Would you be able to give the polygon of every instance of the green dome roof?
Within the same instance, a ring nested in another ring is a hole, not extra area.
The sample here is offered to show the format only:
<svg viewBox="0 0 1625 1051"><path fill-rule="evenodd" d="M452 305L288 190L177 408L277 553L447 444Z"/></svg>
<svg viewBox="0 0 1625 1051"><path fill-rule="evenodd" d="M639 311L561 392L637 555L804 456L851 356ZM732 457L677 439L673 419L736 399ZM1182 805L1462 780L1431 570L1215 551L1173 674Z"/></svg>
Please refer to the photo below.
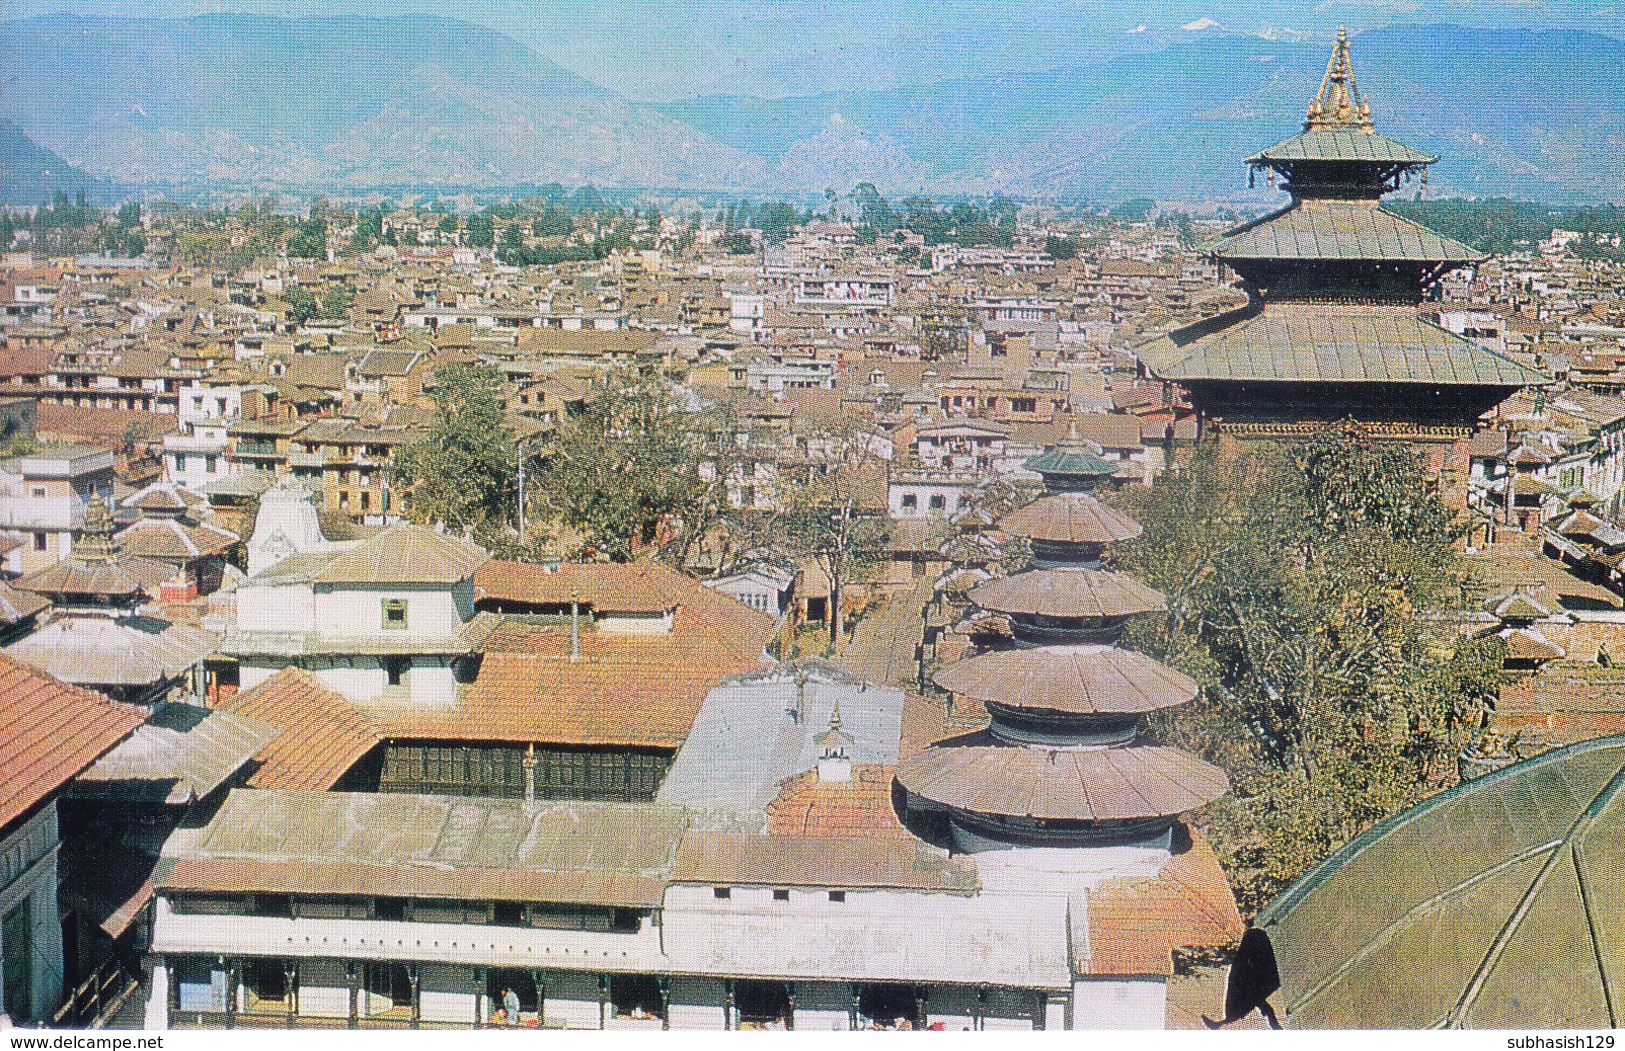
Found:
<svg viewBox="0 0 1625 1051"><path fill-rule="evenodd" d="M1079 437L1073 422L1066 438L1055 446L1026 460L1024 466L1046 477L1047 482L1051 477L1066 478L1106 478L1116 473L1118 466L1102 457L1100 447Z"/></svg>
<svg viewBox="0 0 1625 1051"><path fill-rule="evenodd" d="M1618 1026L1625 990L1625 795L1625 735L1587 741L1469 780L1375 826L1319 865L1258 915L1257 924L1273 941L1288 1025L1300 1028L1596 1028Z"/></svg>

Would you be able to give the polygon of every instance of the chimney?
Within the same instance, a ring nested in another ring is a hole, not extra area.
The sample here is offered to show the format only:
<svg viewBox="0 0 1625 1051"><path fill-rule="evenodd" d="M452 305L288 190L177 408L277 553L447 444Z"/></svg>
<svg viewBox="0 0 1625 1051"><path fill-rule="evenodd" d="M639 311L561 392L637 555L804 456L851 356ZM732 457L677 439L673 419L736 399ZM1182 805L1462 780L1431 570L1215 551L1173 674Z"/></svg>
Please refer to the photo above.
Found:
<svg viewBox="0 0 1625 1051"><path fill-rule="evenodd" d="M821 752L817 767L820 782L847 783L852 780L852 760L851 755L854 739L840 728L842 723L838 701L833 709L827 729L814 740Z"/></svg>
<svg viewBox="0 0 1625 1051"><path fill-rule="evenodd" d="M571 648L570 659L571 663L578 662L580 658L579 643L579 592L573 589L570 594L571 614Z"/></svg>

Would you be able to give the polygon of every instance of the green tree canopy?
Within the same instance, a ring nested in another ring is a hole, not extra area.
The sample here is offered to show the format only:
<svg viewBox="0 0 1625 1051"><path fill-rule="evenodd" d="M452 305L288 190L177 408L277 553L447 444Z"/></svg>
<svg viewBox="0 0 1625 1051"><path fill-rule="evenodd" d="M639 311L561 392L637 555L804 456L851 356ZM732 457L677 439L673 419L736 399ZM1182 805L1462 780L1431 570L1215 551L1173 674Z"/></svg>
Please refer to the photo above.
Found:
<svg viewBox="0 0 1625 1051"><path fill-rule="evenodd" d="M406 493L405 512L415 522L443 524L454 529L473 527L483 538L502 531L514 519L517 494L518 455L513 432L506 422L500 395L502 379L499 371L485 364L454 364L438 371L433 397L436 413L427 435L398 453L392 473L397 485Z"/></svg>
<svg viewBox="0 0 1625 1051"><path fill-rule="evenodd" d="M1227 458L1205 445L1189 469L1163 475L1151 489L1124 490L1122 501L1144 526L1146 535L1116 552L1119 566L1165 592L1167 616L1131 626L1134 643L1196 677L1204 685L1203 699L1158 719L1160 732L1228 769L1234 793L1210 808L1211 835L1245 909L1256 909L1327 854L1370 825L1455 781L1455 757L1481 726L1499 680L1499 642L1459 640L1426 613L1462 606L1473 585L1452 545L1461 532L1416 459L1400 448L1368 449L1329 435L1289 449L1267 448Z"/></svg>
<svg viewBox="0 0 1625 1051"><path fill-rule="evenodd" d="M670 547L674 560L681 566L689 549L728 508L726 481L733 455L726 414L696 412L682 402L675 390L658 382L615 386L592 399L583 415L566 423L537 479L543 503L556 520L585 534L587 548L616 560L629 560L640 546L660 542Z"/></svg>

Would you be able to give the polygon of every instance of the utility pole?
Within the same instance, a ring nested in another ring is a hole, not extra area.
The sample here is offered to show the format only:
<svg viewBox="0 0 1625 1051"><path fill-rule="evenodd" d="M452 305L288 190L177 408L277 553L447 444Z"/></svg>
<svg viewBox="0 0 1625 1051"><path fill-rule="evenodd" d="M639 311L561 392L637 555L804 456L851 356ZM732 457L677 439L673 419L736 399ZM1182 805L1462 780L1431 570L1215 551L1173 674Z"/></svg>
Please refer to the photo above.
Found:
<svg viewBox="0 0 1625 1051"><path fill-rule="evenodd" d="M518 526L520 543L523 547L526 542L527 519L525 497L526 469L524 445L522 439L517 443L518 453Z"/></svg>

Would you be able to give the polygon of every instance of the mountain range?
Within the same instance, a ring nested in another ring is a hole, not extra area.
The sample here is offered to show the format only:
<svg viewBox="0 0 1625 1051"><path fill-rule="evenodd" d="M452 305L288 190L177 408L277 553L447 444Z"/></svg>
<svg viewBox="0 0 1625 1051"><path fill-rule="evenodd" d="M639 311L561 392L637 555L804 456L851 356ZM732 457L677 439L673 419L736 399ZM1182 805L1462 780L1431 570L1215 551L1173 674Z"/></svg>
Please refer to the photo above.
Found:
<svg viewBox="0 0 1625 1051"><path fill-rule="evenodd" d="M93 203L106 203L116 191L109 180L95 177L71 165L55 153L37 145L11 120L0 118L0 204L32 205L51 200L59 191L73 197L82 190Z"/></svg>
<svg viewBox="0 0 1625 1051"><path fill-rule="evenodd" d="M0 66L10 74L0 111L40 147L87 172L131 185L154 181L261 188L476 187L545 182L797 194L873 181L886 192L1109 199L1140 195L1185 200L1242 193L1245 156L1296 131L1326 64L1326 45L1209 30L1163 48L1062 63L1046 71L947 79L920 85L776 99L718 95L664 103L638 103L554 64L498 32L452 19L417 16L282 18L238 14L153 20L47 15L0 24ZM1369 30L1355 37L1355 70L1381 131L1442 156L1431 175L1433 192L1573 201L1625 198L1625 41L1577 30L1479 29L1434 25ZM9 183L14 162L8 147L0 155Z"/></svg>

